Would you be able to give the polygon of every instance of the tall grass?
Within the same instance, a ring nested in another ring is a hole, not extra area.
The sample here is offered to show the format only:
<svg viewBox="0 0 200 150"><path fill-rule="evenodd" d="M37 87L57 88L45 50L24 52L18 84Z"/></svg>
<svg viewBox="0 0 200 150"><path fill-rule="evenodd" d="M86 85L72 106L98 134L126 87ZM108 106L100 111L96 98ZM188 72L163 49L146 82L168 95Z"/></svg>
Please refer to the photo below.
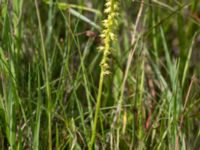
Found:
<svg viewBox="0 0 200 150"><path fill-rule="evenodd" d="M177 150L198 149L200 145L199 112L200 103L199 80L200 67L199 63L199 28L200 24L199 13L200 4L198 0L166 1L149 0L133 1L108 0L104 1L92 0L82 1L36 0L32 1L16 0L1 0L0 5L0 138L0 150L43 149L109 149L113 150L122 149L173 149Z"/></svg>

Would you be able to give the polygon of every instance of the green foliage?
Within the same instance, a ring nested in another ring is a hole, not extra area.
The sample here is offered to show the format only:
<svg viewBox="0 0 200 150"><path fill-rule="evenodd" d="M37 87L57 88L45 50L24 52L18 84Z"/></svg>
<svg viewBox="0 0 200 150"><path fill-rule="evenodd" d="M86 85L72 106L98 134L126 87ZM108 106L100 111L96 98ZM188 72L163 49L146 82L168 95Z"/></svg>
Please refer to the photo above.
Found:
<svg viewBox="0 0 200 150"><path fill-rule="evenodd" d="M165 1L151 0L147 1L117 0L107 0L103 1L95 0L36 0L32 1L18 0L0 0L0 149L5 150L9 149L14 150L32 149L37 150L50 149L109 149L113 150L120 149L154 149L158 150L169 149L181 150L192 149L199 149L200 137L199 119L200 97L199 75L200 71L199 59L200 21L199 17L200 4L198 0Z"/></svg>

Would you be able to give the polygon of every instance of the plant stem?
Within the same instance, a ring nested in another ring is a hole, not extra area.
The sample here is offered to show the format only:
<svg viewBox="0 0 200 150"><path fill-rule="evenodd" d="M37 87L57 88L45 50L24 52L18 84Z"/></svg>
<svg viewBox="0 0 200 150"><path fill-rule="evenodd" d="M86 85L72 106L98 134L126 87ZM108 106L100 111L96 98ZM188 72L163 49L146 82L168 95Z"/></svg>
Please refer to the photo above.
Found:
<svg viewBox="0 0 200 150"><path fill-rule="evenodd" d="M89 144L89 150L92 150L94 143L96 135L96 131L97 121L100 109L101 102L102 92L103 87L104 75L104 68L101 68L101 71L99 83L98 93L96 107L95 115L93 125L92 131L92 135L91 140Z"/></svg>
<svg viewBox="0 0 200 150"><path fill-rule="evenodd" d="M44 63L45 77L46 88L47 102L47 109L48 113L47 111L48 117L48 140L49 150L52 150L52 145L51 128L51 104L50 99L51 101L51 97L50 93L51 93L49 81L49 76L47 60L46 50L45 49L44 38L42 30L42 25L40 15L38 4L37 0L35 0L35 4L37 16L39 28L40 38L41 38L42 54Z"/></svg>

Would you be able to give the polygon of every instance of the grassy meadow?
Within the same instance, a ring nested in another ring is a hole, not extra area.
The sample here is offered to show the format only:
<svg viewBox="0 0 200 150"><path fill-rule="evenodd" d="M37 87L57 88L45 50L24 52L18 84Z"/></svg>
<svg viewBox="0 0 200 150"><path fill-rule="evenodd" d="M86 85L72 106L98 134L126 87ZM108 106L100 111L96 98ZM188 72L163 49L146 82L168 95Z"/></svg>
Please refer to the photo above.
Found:
<svg viewBox="0 0 200 150"><path fill-rule="evenodd" d="M199 150L200 144L200 0L195 0L0 0L0 150L137 150Z"/></svg>

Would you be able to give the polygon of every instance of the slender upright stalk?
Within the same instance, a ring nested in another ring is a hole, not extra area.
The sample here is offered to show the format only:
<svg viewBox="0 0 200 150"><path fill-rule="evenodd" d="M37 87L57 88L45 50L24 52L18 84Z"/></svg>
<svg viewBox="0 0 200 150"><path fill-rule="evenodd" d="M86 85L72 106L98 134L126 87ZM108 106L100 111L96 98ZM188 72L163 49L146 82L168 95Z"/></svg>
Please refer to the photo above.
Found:
<svg viewBox="0 0 200 150"><path fill-rule="evenodd" d="M89 150L92 150L93 145L95 140L96 132L97 121L100 109L101 101L102 93L103 85L104 77L103 72L101 72L98 91L97 101L95 115L93 125L92 131L92 135L89 147Z"/></svg>
<svg viewBox="0 0 200 150"><path fill-rule="evenodd" d="M92 136L89 145L89 150L92 150L95 140L96 134L97 122L99 114L101 104L101 100L102 96L103 86L104 76L107 74L109 74L109 66L108 64L109 60L109 56L111 52L111 44L116 38L114 32L116 28L117 24L118 10L118 0L107 0L105 4L105 8L106 7L104 11L107 15L107 20L106 18L103 22L103 26L104 28L101 35L102 40L104 44L104 45L99 48L102 52L103 50L103 55L102 60L100 66L101 66L101 70L99 84L97 99L96 108L93 125L92 130Z"/></svg>
<svg viewBox="0 0 200 150"><path fill-rule="evenodd" d="M42 27L40 15L38 4L37 0L35 0L35 4L37 16L39 28L40 38L41 38L42 54L44 63L45 75L46 90L47 100L47 105L48 121L48 138L49 150L52 150L52 139L51 134L52 136L51 131L51 105L50 98L51 100L50 96L51 97L50 93L51 93L49 81L49 77L48 68L47 59L45 47L44 40L43 32L42 31Z"/></svg>

